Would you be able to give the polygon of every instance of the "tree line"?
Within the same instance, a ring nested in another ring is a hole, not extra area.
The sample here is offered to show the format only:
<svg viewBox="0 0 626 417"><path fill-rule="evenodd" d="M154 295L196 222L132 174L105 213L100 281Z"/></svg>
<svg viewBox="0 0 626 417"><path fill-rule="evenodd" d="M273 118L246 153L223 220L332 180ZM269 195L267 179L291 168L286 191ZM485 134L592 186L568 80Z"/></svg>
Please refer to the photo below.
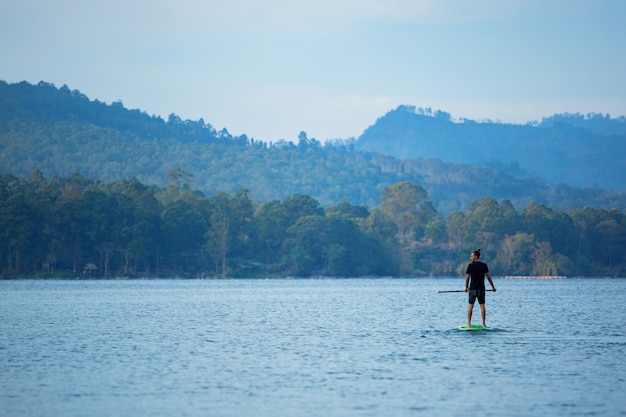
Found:
<svg viewBox="0 0 626 417"><path fill-rule="evenodd" d="M525 125L476 122L464 120L460 123L451 121L449 114L439 111L434 113L429 109L417 109L413 106L403 105L387 113L364 131L355 144L357 150L373 151L404 159L435 158L451 163L481 166L506 173L517 178L531 175L542 178L551 183L562 183L583 188L596 186L602 188L624 190L624 165L620 156L626 152L626 118L622 116L617 118L595 114L585 116L578 114L561 114L546 118L540 123L529 123Z"/></svg>
<svg viewBox="0 0 626 417"><path fill-rule="evenodd" d="M69 176L73 173L107 182L135 177L145 184L161 184L169 171L178 167L194 174L191 186L207 195L221 191L233 195L243 187L254 201L284 200L297 192L312 197L325 207L336 205L343 197L355 205L378 206L381 189L395 183L406 181L422 185L438 211L444 215L457 210L466 211L473 200L488 195L500 200L508 198L518 210L535 201L557 210L567 210L572 207L626 207L626 194L621 187L612 190L595 187L581 189L565 184L554 184L529 174L518 164L505 162L512 154L529 156L527 152L507 152L507 159L489 161L488 166L466 155L466 146L438 140L438 134L449 140L464 140L469 131L482 140L492 138L486 148L490 151L501 148L506 132L524 130L522 126L507 126L495 124L450 123L448 114L430 109L420 109L422 116L404 107L382 118L360 138L321 142L301 131L294 142L279 139L269 143L249 138L245 135L233 136L225 129L218 130L203 120L184 120L172 113L166 120L135 110L126 109L120 101L109 104L89 99L79 91L42 82L34 86L25 82L10 84L0 82L0 172L24 178L39 169L48 179L54 175ZM543 163L593 178L590 172L604 163L569 165L561 157L564 151L594 156L606 147L599 142L586 139L584 148L576 146L569 140L558 142L546 139L545 146L558 147L559 163ZM415 159L406 159L410 152L401 152L399 157L390 156L394 143L440 149L437 159L426 159L426 152ZM603 118L602 126L617 132L626 122ZM358 150L368 138L381 147L381 153ZM462 164L446 162L445 154L458 149ZM619 158L624 149L620 148L610 152L611 159ZM398 137L413 130L416 134L398 142ZM423 119L417 127L409 120L414 116ZM515 141L518 145L528 140L521 134ZM474 149L484 160L488 153ZM502 133L485 135L485 129ZM616 182L624 175L611 175ZM616 139L613 144L622 146L623 141ZM530 147L543 150L543 145ZM433 123L433 131L425 129Z"/></svg>
<svg viewBox="0 0 626 417"><path fill-rule="evenodd" d="M0 277L289 277L331 276L338 277L386 276L454 276L463 274L471 250L480 247L494 275L625 276L626 214L620 209L572 209L565 213L534 202L518 211L509 200L484 197L472 201L466 211L454 211L444 216L438 212L422 186L409 182L397 182L383 189L377 207L355 205L344 199L337 204L324 207L313 197L296 193L284 199L255 203L244 188L231 195L220 191L207 196L191 187L193 176L177 167L169 172L167 186L146 185L135 178L104 183L76 175L47 179L36 169L25 180L8 174L0 175Z"/></svg>

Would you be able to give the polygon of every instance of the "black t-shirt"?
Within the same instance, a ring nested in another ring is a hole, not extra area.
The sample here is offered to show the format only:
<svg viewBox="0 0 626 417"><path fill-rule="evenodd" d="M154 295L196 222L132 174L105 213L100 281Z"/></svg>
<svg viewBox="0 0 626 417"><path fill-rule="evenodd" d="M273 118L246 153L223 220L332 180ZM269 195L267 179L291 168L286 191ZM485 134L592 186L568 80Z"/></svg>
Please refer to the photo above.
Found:
<svg viewBox="0 0 626 417"><path fill-rule="evenodd" d="M485 290L485 284L484 279L486 273L489 272L487 264L480 261L469 263L466 273L470 275L470 279L469 290Z"/></svg>

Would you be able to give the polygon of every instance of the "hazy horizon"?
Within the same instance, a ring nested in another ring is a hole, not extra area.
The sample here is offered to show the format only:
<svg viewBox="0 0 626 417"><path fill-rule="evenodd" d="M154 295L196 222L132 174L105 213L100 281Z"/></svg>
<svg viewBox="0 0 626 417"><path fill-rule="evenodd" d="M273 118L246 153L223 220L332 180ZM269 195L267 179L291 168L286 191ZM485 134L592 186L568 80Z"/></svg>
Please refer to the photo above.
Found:
<svg viewBox="0 0 626 417"><path fill-rule="evenodd" d="M621 75L626 72L626 59L620 52L626 33L626 3L619 1L508 1L485 0L468 3L460 0L388 1L324 0L310 4L273 0L261 3L248 0L234 0L226 4L213 1L199 3L187 0L144 3L136 0L100 2L9 0L0 5L0 52L4 58L0 78L11 83L25 81L35 84L42 80L81 91L91 99L109 103L121 100L126 107L165 117L174 112L183 119L203 119L216 128L266 141L296 140L300 130L319 140L357 136L384 114L402 104L445 110L453 117L521 124L557 113L600 113L615 116L626 115L626 88Z"/></svg>

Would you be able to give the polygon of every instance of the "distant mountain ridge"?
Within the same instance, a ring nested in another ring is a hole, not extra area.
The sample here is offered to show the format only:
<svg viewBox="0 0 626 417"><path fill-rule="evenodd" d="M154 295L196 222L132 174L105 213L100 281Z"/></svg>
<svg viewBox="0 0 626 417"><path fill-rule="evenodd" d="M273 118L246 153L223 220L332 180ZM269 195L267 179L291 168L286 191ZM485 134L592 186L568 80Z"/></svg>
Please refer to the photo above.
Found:
<svg viewBox="0 0 626 417"><path fill-rule="evenodd" d="M136 109L132 110L125 108L121 101L110 104L90 99L78 90L71 90L65 85L59 88L50 83L40 82L36 85L25 82L9 84L0 80L0 123L5 124L12 120L20 120L45 125L61 122L66 122L112 129L124 134L137 135L146 139L161 139L174 137L182 141L225 141L246 144L248 140L245 136L239 138L230 136L226 130L216 132L210 124L206 124L202 119L198 121L182 120L172 112L167 121L157 116L151 116Z"/></svg>
<svg viewBox="0 0 626 417"><path fill-rule="evenodd" d="M380 118L359 137L355 145L358 150L381 152L402 159L414 159L423 160L434 158L453 163L460 163L497 169L515 175L525 172L553 183L565 183L572 186L610 188L622 191L626 189L626 165L623 161L623 156L626 152L626 119L622 116L616 119L600 115L561 114L546 118L540 123L520 125L464 120L460 123L454 123L447 112L418 109L412 106L400 106Z"/></svg>
<svg viewBox="0 0 626 417"><path fill-rule="evenodd" d="M89 99L78 91L42 82L36 85L24 82L13 84L0 81L0 173L26 177L36 170L48 177L77 174L101 181L136 178L147 184L165 184L170 170L181 169L192 177L190 186L206 194L222 191L233 194L243 187L256 202L281 200L296 193L312 196L323 205L333 205L344 199L359 205L377 206L382 188L400 181L409 181L422 186L437 209L444 213L466 209L473 200L486 196L510 200L518 209L534 201L560 210L575 207L626 207L626 193L599 188L581 188L549 181L529 173L529 168L513 162L489 161L484 154L476 158L468 149L448 149L449 158L424 156L437 132L453 129L476 147L481 136L463 128L524 130L526 126L488 125L467 121L462 124L452 124L443 112L422 116L420 128L416 130L410 112L401 107L380 119L357 140L323 144L301 132L298 143L284 142L270 144L253 140L244 135L232 137L226 129L217 131L202 119L197 121L183 120L172 113L167 120L135 110L126 109L121 102L109 104ZM412 131L417 131L423 137L424 153L416 156L404 155L397 137L405 137L408 143L416 141ZM365 150L386 140L390 143L382 150ZM444 138L452 148L454 137ZM392 151L404 156L392 156Z"/></svg>

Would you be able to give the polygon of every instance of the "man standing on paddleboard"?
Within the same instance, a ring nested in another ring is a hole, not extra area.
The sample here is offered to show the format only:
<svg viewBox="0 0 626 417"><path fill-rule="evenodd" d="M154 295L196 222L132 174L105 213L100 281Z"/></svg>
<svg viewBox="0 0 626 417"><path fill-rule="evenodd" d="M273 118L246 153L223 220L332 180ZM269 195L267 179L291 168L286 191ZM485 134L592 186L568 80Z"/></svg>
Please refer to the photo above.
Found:
<svg viewBox="0 0 626 417"><path fill-rule="evenodd" d="M484 279L486 275L494 292L496 291L493 281L488 268L487 264L480 261L481 251L479 247L478 249L472 252L470 256L472 262L468 265L466 273L465 292L469 292L469 299L467 329L472 326L471 321L474 305L477 298L478 300L481 310L482 326L486 328L486 319L485 296L486 289Z"/></svg>

